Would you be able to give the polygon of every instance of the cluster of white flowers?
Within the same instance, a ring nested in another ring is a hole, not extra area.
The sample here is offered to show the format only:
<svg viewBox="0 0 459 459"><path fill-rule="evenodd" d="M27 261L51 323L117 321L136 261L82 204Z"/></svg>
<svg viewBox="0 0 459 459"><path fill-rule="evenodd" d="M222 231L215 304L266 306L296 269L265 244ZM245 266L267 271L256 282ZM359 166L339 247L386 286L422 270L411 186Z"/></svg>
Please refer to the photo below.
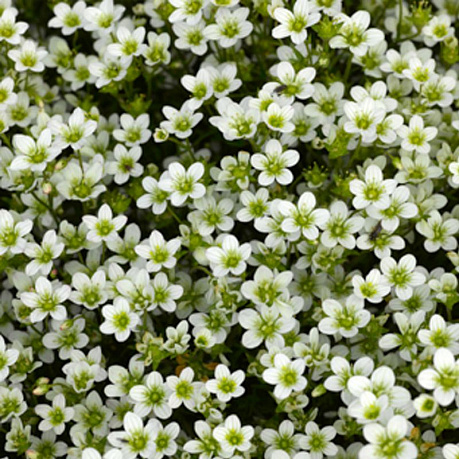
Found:
<svg viewBox="0 0 459 459"><path fill-rule="evenodd" d="M95 459L173 458L188 459L459 459L459 252L459 0L363 0L143 0L0 1L0 457Z"/></svg>

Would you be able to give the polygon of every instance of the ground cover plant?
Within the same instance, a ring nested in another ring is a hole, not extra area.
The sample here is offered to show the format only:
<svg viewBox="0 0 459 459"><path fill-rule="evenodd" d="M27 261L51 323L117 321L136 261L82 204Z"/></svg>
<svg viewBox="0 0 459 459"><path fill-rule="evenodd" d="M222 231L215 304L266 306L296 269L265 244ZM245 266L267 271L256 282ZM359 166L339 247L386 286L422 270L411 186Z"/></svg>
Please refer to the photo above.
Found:
<svg viewBox="0 0 459 459"><path fill-rule="evenodd" d="M109 459L160 458L372 459L459 458L459 297L458 293L459 171L459 0L147 0L60 1L0 0L0 457L40 459L58 458Z"/></svg>

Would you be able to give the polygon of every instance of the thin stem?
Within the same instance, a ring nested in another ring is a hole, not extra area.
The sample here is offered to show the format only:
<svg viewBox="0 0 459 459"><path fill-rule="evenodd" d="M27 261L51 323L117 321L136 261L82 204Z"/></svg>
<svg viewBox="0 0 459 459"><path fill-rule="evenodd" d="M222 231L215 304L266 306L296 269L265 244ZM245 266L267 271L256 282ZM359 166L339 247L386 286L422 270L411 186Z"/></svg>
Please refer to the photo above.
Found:
<svg viewBox="0 0 459 459"><path fill-rule="evenodd" d="M343 79L344 79L345 83L347 81L350 75L350 71L351 71L353 55L351 54L349 57L346 67Z"/></svg>
<svg viewBox="0 0 459 459"><path fill-rule="evenodd" d="M47 209L48 209L57 225L59 226L60 221L59 221L58 217L53 208L52 205L47 203L40 198L38 196L35 191L32 190L31 193L35 200L41 204Z"/></svg>
<svg viewBox="0 0 459 459"><path fill-rule="evenodd" d="M400 40L402 31L403 12L403 0L399 0L399 20L397 26L397 41Z"/></svg>

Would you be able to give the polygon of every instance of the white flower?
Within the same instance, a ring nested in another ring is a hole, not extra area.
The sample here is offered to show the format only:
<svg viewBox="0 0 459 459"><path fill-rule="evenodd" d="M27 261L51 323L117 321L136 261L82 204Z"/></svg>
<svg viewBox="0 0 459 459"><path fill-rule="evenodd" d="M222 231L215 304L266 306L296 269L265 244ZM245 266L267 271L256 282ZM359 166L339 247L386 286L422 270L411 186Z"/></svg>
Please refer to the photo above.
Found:
<svg viewBox="0 0 459 459"><path fill-rule="evenodd" d="M89 71L96 80L95 84L97 88L109 85L113 81L117 82L123 80L127 74L127 70L130 64L130 60L128 59L119 58L107 53L99 60L91 61L88 67Z"/></svg>
<svg viewBox="0 0 459 459"><path fill-rule="evenodd" d="M293 278L293 273L290 271L284 271L280 273L274 272L265 266L258 267L254 275L254 280L244 282L241 287L241 292L245 297L249 299L254 303L261 306L264 305L277 307L281 311L285 306L285 302L290 296L288 288Z"/></svg>
<svg viewBox="0 0 459 459"><path fill-rule="evenodd" d="M408 433L408 422L402 415L396 415L390 419L386 427L376 423L369 424L364 426L363 433L364 437L370 444L363 447L359 453L359 459L364 459L376 457L383 459L415 459L418 455L418 450L414 443L407 441L405 437Z"/></svg>
<svg viewBox="0 0 459 459"><path fill-rule="evenodd" d="M282 24L275 27L272 31L272 37L279 39L290 37L293 43L298 45L306 40L307 36L307 32L306 28L316 24L320 19L320 13L313 9L309 0L296 0L293 6L293 12L285 8L279 7L274 10L274 18Z"/></svg>
<svg viewBox="0 0 459 459"><path fill-rule="evenodd" d="M166 382L168 386L172 391L168 401L169 405L172 409L176 409L183 404L190 410L194 410L195 402L194 398L196 386L193 384L194 372L190 366L181 370L179 377L171 375L166 377Z"/></svg>
<svg viewBox="0 0 459 459"><path fill-rule="evenodd" d="M417 57L410 57L408 68L403 70L403 75L412 81L415 89L419 92L421 85L429 81L433 77L436 63L434 59L428 59L424 62Z"/></svg>
<svg viewBox="0 0 459 459"><path fill-rule="evenodd" d="M112 43L108 45L107 52L112 55L119 58L127 58L131 59L136 56L142 55L146 47L143 43L146 31L144 27L139 27L131 32L127 27L119 26L116 32L117 43Z"/></svg>
<svg viewBox="0 0 459 459"><path fill-rule="evenodd" d="M69 298L71 289L68 285L63 285L61 286L57 283L52 284L49 280L44 277L39 277L35 283L35 292L24 292L20 294L21 301L28 307L33 309L30 315L30 319L32 323L40 322L49 315L54 319L59 320L66 320L67 314L66 308L61 304Z"/></svg>
<svg viewBox="0 0 459 459"><path fill-rule="evenodd" d="M266 124L270 130L285 133L291 133L295 127L291 121L294 115L294 110L292 106L288 105L283 106L279 106L276 102L272 102L269 106L267 110L262 112L262 119Z"/></svg>
<svg viewBox="0 0 459 459"><path fill-rule="evenodd" d="M330 85L328 89L322 83L314 83L314 93L311 95L314 102L307 105L304 109L305 114L317 120L321 124L325 124L334 123L336 116L341 115L343 112L344 101L342 100L345 88L343 82L335 82Z"/></svg>
<svg viewBox="0 0 459 459"><path fill-rule="evenodd" d="M210 263L214 275L218 277L223 277L230 273L234 275L240 275L246 268L246 260L250 257L251 251L250 243L245 243L241 245L235 236L224 234L220 240L221 244L221 247L212 247L206 250L206 256Z"/></svg>
<svg viewBox="0 0 459 459"><path fill-rule="evenodd" d="M123 184L127 182L130 177L137 177L142 175L144 169L142 165L138 163L138 161L143 153L139 146L135 146L127 150L122 144L117 144L114 149L114 161L107 162L107 172L114 175L114 181L118 184Z"/></svg>
<svg viewBox="0 0 459 459"><path fill-rule="evenodd" d="M81 318L72 320L72 325L67 327L67 323L60 321L52 323L53 331L46 333L43 338L43 345L49 349L59 349L59 358L63 360L69 359L72 351L75 349L79 349L85 347L89 341L89 337L83 333L86 323L85 319Z"/></svg>
<svg viewBox="0 0 459 459"><path fill-rule="evenodd" d="M250 12L249 8L238 8L232 11L225 8L219 8L215 16L216 24L208 25L204 30L205 37L211 40L218 40L220 47L227 48L234 46L238 40L246 37L253 31L253 26L250 22L246 20Z"/></svg>
<svg viewBox="0 0 459 459"><path fill-rule="evenodd" d="M348 48L355 56L363 56L367 51L369 47L378 44L385 39L382 31L372 28L368 29L371 18L369 12L360 10L356 12L350 17L343 14L338 15L335 19L341 26L337 35L330 40L330 48Z"/></svg>
<svg viewBox="0 0 459 459"><path fill-rule="evenodd" d="M188 343L191 337L188 333L189 326L187 321L183 320L178 324L176 328L172 327L167 327L166 330L167 341L164 344L164 348L171 352L179 354L184 353L188 347ZM183 376L185 377L185 373Z"/></svg>
<svg viewBox="0 0 459 459"><path fill-rule="evenodd" d="M365 391L355 400L349 405L348 410L349 415L357 419L360 424L367 424L371 422L381 422L388 413L389 400L387 395L381 395L378 397L370 391Z"/></svg>
<svg viewBox="0 0 459 459"><path fill-rule="evenodd" d="M437 105L441 107L445 107L450 106L453 102L454 98L451 92L455 89L457 81L455 78L448 76L443 77L437 76L433 76L428 82L424 83L421 89L422 99L425 102L430 106Z"/></svg>
<svg viewBox="0 0 459 459"><path fill-rule="evenodd" d="M245 374L242 370L238 370L232 373L231 373L226 365L220 364L215 369L215 379L211 379L206 382L206 387L209 392L215 394L220 401L225 402L229 402L232 398L236 398L242 396L246 390L241 385L245 378Z"/></svg>
<svg viewBox="0 0 459 459"><path fill-rule="evenodd" d="M146 267L147 267L148 272L156 272L162 269L162 267L169 269L174 267L177 261L174 255L180 247L181 244L180 239L176 238L166 242L162 234L159 231L155 230L150 234L148 244L140 244L135 247L135 252L141 257L148 260Z"/></svg>
<svg viewBox="0 0 459 459"><path fill-rule="evenodd" d="M143 188L147 193L143 195L138 199L136 203L138 207L142 209L146 208L151 207L152 212L157 215L164 213L167 207L167 200L170 195L170 193L161 189L157 180L152 177L145 177L142 181Z"/></svg>
<svg viewBox="0 0 459 459"><path fill-rule="evenodd" d="M223 424L215 428L213 432L213 436L221 445L224 452L234 457L235 451L244 452L248 451L251 447L251 443L250 441L254 435L254 430L252 426L242 426L238 416L234 415L228 416Z"/></svg>
<svg viewBox="0 0 459 459"><path fill-rule="evenodd" d="M203 20L194 25L190 25L184 22L175 23L172 27L175 35L178 37L174 43L177 49L190 49L192 53L201 56L206 53L208 48L207 44L207 40L204 34L206 24Z"/></svg>
<svg viewBox="0 0 459 459"><path fill-rule="evenodd" d="M188 213L188 219L197 229L197 230L201 236L207 236L213 233L217 228L222 231L225 232L231 231L234 225L234 222L232 218L228 216L233 211L234 202L228 198L224 198L217 202L214 197L210 196L197 199L193 202L197 209L198 210Z"/></svg>
<svg viewBox="0 0 459 459"><path fill-rule="evenodd" d="M452 175L451 180L454 185L459 186L459 161L454 161L449 164L448 168Z"/></svg>
<svg viewBox="0 0 459 459"><path fill-rule="evenodd" d="M67 124L58 119L51 119L48 125L51 130L51 132L57 136L56 143L62 150L70 145L75 150L81 149L85 144L87 138L97 129L97 122L91 119L85 120L85 114L82 109L78 107L75 110L69 118Z"/></svg>
<svg viewBox="0 0 459 459"><path fill-rule="evenodd" d="M43 172L49 162L53 161L61 152L62 148L52 143L52 137L50 129L44 129L37 140L25 135L17 134L13 137L13 146L18 154L13 160L10 165L11 170L22 170L29 169L38 172Z"/></svg>
<svg viewBox="0 0 459 459"><path fill-rule="evenodd" d="M354 295L364 299L372 303L380 303L383 299L383 298L389 294L391 289L390 285L386 284L383 277L378 269L372 269L367 275L365 279L359 275L353 275L352 282L354 289Z"/></svg>
<svg viewBox="0 0 459 459"><path fill-rule="evenodd" d="M35 407L35 411L39 416L43 418L38 427L42 431L47 431L53 429L56 434L62 434L65 429L65 423L69 422L74 417L74 409L66 406L66 400L63 394L57 394L54 398L51 406L39 404Z"/></svg>
<svg viewBox="0 0 459 459"><path fill-rule="evenodd" d="M116 297L113 305L107 305L102 308L102 314L106 320L100 325L100 331L105 334L115 334L115 339L119 342L123 342L127 340L132 332L140 321L139 315L131 311L129 304L124 298Z"/></svg>
<svg viewBox="0 0 459 459"><path fill-rule="evenodd" d="M49 27L62 29L62 34L67 36L73 34L78 29L82 28L85 24L84 13L86 9L86 3L83 1L77 1L72 7L64 2L58 3L53 9L55 16L48 23Z"/></svg>
<svg viewBox="0 0 459 459"><path fill-rule="evenodd" d="M112 32L115 25L121 18L126 7L119 5L114 5L113 0L104 0L95 7L88 7L84 12L84 16L87 22L84 25L84 29L88 31L96 31L102 35L107 35Z"/></svg>
<svg viewBox="0 0 459 459"><path fill-rule="evenodd" d="M39 244L31 243L27 244L25 251L27 256L34 259L26 267L26 274L32 276L39 272L44 275L48 275L51 271L53 264L53 260L59 257L63 251L65 246L64 242L59 242L55 230L49 230L44 234L40 246Z"/></svg>
<svg viewBox="0 0 459 459"><path fill-rule="evenodd" d="M4 104L6 105L15 104L17 100L17 96L14 92L14 88L15 84L13 79L10 77L4 77L0 82L0 106Z"/></svg>
<svg viewBox="0 0 459 459"><path fill-rule="evenodd" d="M203 116L201 113L194 113L196 108L192 101L186 101L182 106L180 110L178 110L170 106L164 106L162 111L167 120L160 123L160 127L165 130L170 134L175 134L176 137L180 139L184 139L188 137L192 134L192 129L202 120Z"/></svg>
<svg viewBox="0 0 459 459"><path fill-rule="evenodd" d="M96 81L96 76L91 74L89 67L92 64L97 63L97 58L94 56L86 56L80 53L75 56L73 63L73 68L66 70L62 75L65 80L70 82L73 91L80 89L85 86L86 83L94 84Z"/></svg>
<svg viewBox="0 0 459 459"><path fill-rule="evenodd" d="M321 11L325 14L333 17L339 14L342 8L342 4L341 0L328 0L324 2L323 0L311 0L312 7L316 10Z"/></svg>
<svg viewBox="0 0 459 459"><path fill-rule="evenodd" d="M223 134L225 140L234 140L244 138L250 138L254 136L260 118L260 114L258 110L249 108L250 98L244 98L239 104L224 96L217 101L216 106L218 112L220 116L213 116L209 118L210 124L218 128Z"/></svg>
<svg viewBox="0 0 459 459"><path fill-rule="evenodd" d="M136 414L128 411L124 416L123 423L124 431L115 431L110 433L107 438L110 444L120 449L124 459L135 459L139 455L144 458L150 457L155 452L154 439L155 430L151 421L151 420L144 426L142 419Z"/></svg>
<svg viewBox="0 0 459 459"><path fill-rule="evenodd" d="M199 439L195 439L187 441L184 446L184 450L189 453L196 454L200 454L199 458L204 459L211 458L213 454L216 458L221 452L221 446L218 440L217 442L212 434L212 427L205 421L199 420L194 423L194 429Z"/></svg>
<svg viewBox="0 0 459 459"><path fill-rule="evenodd" d="M289 454L288 458L292 457L300 448L299 440L303 436L300 434L295 434L295 428L292 422L288 420L285 420L280 423L278 430L268 428L262 430L260 437L265 443L269 445L265 452L265 457L268 459L276 459L279 457L281 452L285 452Z"/></svg>
<svg viewBox="0 0 459 459"><path fill-rule="evenodd" d="M85 273L77 272L72 276L72 285L75 290L71 293L70 298L72 302L85 306L88 309L95 309L100 305L106 303L108 296L106 290L106 276L104 270L97 270L90 279Z"/></svg>
<svg viewBox="0 0 459 459"><path fill-rule="evenodd" d="M433 16L428 23L424 26L422 30L424 41L427 46L433 46L440 42L444 42L448 38L454 35L454 29L451 25L451 21L450 17L446 14L442 14L437 16Z"/></svg>
<svg viewBox="0 0 459 459"><path fill-rule="evenodd" d="M114 217L111 208L106 203L100 207L97 217L90 215L86 215L82 217L83 222L84 222L89 230L87 235L87 239L92 242L99 243L102 241L107 241L116 239L118 231L120 231L125 225L127 221L127 216L121 215Z"/></svg>
<svg viewBox="0 0 459 459"><path fill-rule="evenodd" d="M158 306L162 308L165 311L169 312L173 312L176 308L176 304L175 300L181 297L183 293L183 288L179 285L170 284L166 274L161 272L155 276L152 283L153 297L150 304L150 308Z"/></svg>
<svg viewBox="0 0 459 459"><path fill-rule="evenodd" d="M170 457L174 456L177 450L177 445L174 440L177 438L180 432L180 428L179 423L173 422L164 427L158 419L152 419L150 422L153 429L154 457L156 459L161 459L165 456Z"/></svg>
<svg viewBox="0 0 459 459"><path fill-rule="evenodd" d="M379 209L384 209L390 206L390 199L389 195L395 190L397 183L395 180L391 179L384 180L381 169L376 165L370 165L365 172L365 182L359 179L355 179L350 182L349 187L350 190L355 196L353 200L353 204L356 209L362 209L372 205Z"/></svg>
<svg viewBox="0 0 459 459"><path fill-rule="evenodd" d="M23 237L31 232L33 225L32 220L26 219L20 222L16 223L11 213L5 209L0 209L0 257L9 251L13 254L23 253L27 245L26 239Z"/></svg>
<svg viewBox="0 0 459 459"><path fill-rule="evenodd" d="M453 402L456 395L459 394L459 361L455 361L454 356L447 348L440 348L435 353L433 361L434 369L431 368L422 370L418 376L418 382L423 388L434 391L433 396L440 406L448 406Z"/></svg>
<svg viewBox="0 0 459 459"><path fill-rule="evenodd" d="M170 2L176 9L170 15L168 19L169 22L174 23L184 21L191 25L195 25L201 20L203 11L208 4L208 0L171 0Z"/></svg>
<svg viewBox="0 0 459 459"><path fill-rule="evenodd" d="M20 44L21 40L21 36L28 30L29 26L26 22L16 22L16 17L19 11L15 8L7 8L1 11L0 22L0 44L4 41L12 45L16 45Z"/></svg>
<svg viewBox="0 0 459 459"><path fill-rule="evenodd" d="M334 334L338 333L347 338L353 337L358 333L358 329L364 327L369 323L371 316L370 312L364 309L364 300L356 296L352 295L346 299L345 306L333 299L326 299L322 304L322 309L328 317L325 318L320 321L318 327L321 332L327 334Z"/></svg>
<svg viewBox="0 0 459 459"><path fill-rule="evenodd" d="M300 443L301 447L309 451L310 451L310 459L322 459L324 455L327 456L333 456L339 451L335 444L331 442L336 435L336 431L333 427L327 426L321 429L319 427L315 422L311 421L306 424L305 428L306 436L300 439Z"/></svg>
<svg viewBox="0 0 459 459"><path fill-rule="evenodd" d="M42 62L48 53L44 48L38 47L34 41L30 40L25 40L20 49L15 49L8 51L8 57L15 62L15 70L19 72L31 71L34 72L42 72L45 67L43 62Z"/></svg>
<svg viewBox="0 0 459 459"><path fill-rule="evenodd" d="M450 443L449 443L444 446L443 445L442 451L445 459L457 459L459 456L459 445Z"/></svg>
<svg viewBox="0 0 459 459"><path fill-rule="evenodd" d="M346 204L342 201L335 201L330 207L330 217L325 226L325 230L321 236L321 243L327 247L332 248L339 244L348 249L352 250L355 246L355 238L353 234L359 231L364 226L364 219L359 216L349 217L349 212Z"/></svg>
<svg viewBox="0 0 459 459"><path fill-rule="evenodd" d="M194 163L186 170L183 165L177 162L174 162L169 165L168 170L161 175L159 182L159 187L164 191L170 194L169 198L173 206L182 206L188 198L196 199L204 197L205 192L205 186L199 182L205 171L203 164L199 162Z"/></svg>
<svg viewBox="0 0 459 459"><path fill-rule="evenodd" d="M8 376L10 372L9 367L15 364L19 357L19 351L13 348L7 349L4 339L1 335L0 338L0 382L3 382Z"/></svg>
<svg viewBox="0 0 459 459"><path fill-rule="evenodd" d="M428 142L436 137L438 131L437 128L431 127L424 127L424 121L420 116L416 115L410 119L409 126L402 126L397 129L397 134L403 139L401 145L402 148L408 151L413 151L422 154L426 154L430 152L431 147Z"/></svg>
<svg viewBox="0 0 459 459"><path fill-rule="evenodd" d="M429 320L429 329L423 329L418 332L418 338L421 343L427 347L431 353L441 348L445 348L451 351L455 355L459 354L459 324L452 324L448 325L443 317L435 313ZM429 286L432 281L429 281Z"/></svg>
<svg viewBox="0 0 459 459"><path fill-rule="evenodd" d="M316 76L316 72L315 68L311 67L302 68L299 72L296 72L292 64L286 61L281 61L276 68L276 75L280 82L280 86L287 86L283 89L282 94L288 97L288 101L292 103L294 98L302 100L306 99L312 96L314 92L314 87L311 83Z"/></svg>
<svg viewBox="0 0 459 459"><path fill-rule="evenodd" d="M168 49L170 45L170 35L165 32L158 35L154 32L148 32L147 37L148 44L143 50L143 55L145 58L145 65L152 66L161 63L168 64L171 58L170 53Z"/></svg>
<svg viewBox="0 0 459 459"><path fill-rule="evenodd" d="M423 310L419 310L408 316L403 313L395 313L393 318L401 333L388 333L381 337L379 341L379 345L382 349L387 350L394 349L398 347L400 348L400 356L403 360L412 361L418 350L416 335L419 329L422 325L425 319L425 313Z"/></svg>
<svg viewBox="0 0 459 459"><path fill-rule="evenodd" d="M195 76L191 75L184 75L181 79L181 83L186 90L190 92L192 96L193 108L196 109L200 108L203 103L210 98L213 94L213 90L209 71L205 68L201 68Z"/></svg>
<svg viewBox="0 0 459 459"><path fill-rule="evenodd" d="M390 197L390 203L388 207L384 209L379 209L374 206L369 206L366 210L369 216L377 220L381 221L382 228L392 233L400 226L400 218L409 219L415 217L418 213L418 209L415 204L407 202L410 197L410 190L404 186L400 186L395 189Z"/></svg>
<svg viewBox="0 0 459 459"><path fill-rule="evenodd" d="M360 134L363 142L369 143L374 141L377 136L377 125L382 122L385 116L385 109L380 106L371 98L367 97L363 101L358 103L352 102L346 102L344 105L344 111L348 120L344 125L345 131L349 133L356 133Z"/></svg>
<svg viewBox="0 0 459 459"><path fill-rule="evenodd" d="M245 190L240 194L240 198L241 204L245 207L238 211L236 216L239 221L244 222L248 222L262 217L268 212L268 208L269 192L266 188L258 188L258 189L255 195L252 192Z"/></svg>
<svg viewBox="0 0 459 459"><path fill-rule="evenodd" d="M277 139L271 139L266 144L264 148L264 154L258 153L251 156L251 164L256 169L262 171L258 178L259 183L263 186L269 186L275 181L282 185L289 185L293 180L293 174L287 169L298 163L300 158L298 152L294 150L283 151L282 145Z"/></svg>
<svg viewBox="0 0 459 459"><path fill-rule="evenodd" d="M437 402L436 402L434 397L426 394L422 394L413 400L413 404L416 410L416 416L419 418L428 418L434 416L437 410L438 406Z"/></svg>
<svg viewBox="0 0 459 459"><path fill-rule="evenodd" d="M238 318L240 325L247 330L242 337L242 345L249 349L257 348L261 343L266 342L266 344L280 347L284 347L284 340L283 335L293 329L295 325L295 318L286 316L286 317L280 315L280 311L276 308L270 308L266 306L261 306L258 311L251 309L245 309L240 312Z"/></svg>
<svg viewBox="0 0 459 459"><path fill-rule="evenodd" d="M377 138L382 142L387 145L392 145L396 141L397 137L396 131L403 125L403 117L396 114L391 115L387 116L376 126L376 130Z"/></svg>
<svg viewBox="0 0 459 459"><path fill-rule="evenodd" d="M440 248L444 250L455 250L458 244L455 236L459 230L459 220L452 218L444 218L438 211L433 210L430 214L427 220L422 220L416 224L416 230L426 238L424 242L424 248L430 253L437 252Z"/></svg>
<svg viewBox="0 0 459 459"><path fill-rule="evenodd" d="M241 87L242 81L236 77L238 70L236 63L230 62L228 63L223 63L217 67L213 66L206 66L205 69L209 74L213 95L217 98L222 98Z"/></svg>
<svg viewBox="0 0 459 459"><path fill-rule="evenodd" d="M312 240L316 240L319 236L319 232L318 228L324 228L329 218L330 214L328 210L324 209L315 209L316 201L315 195L308 191L301 194L296 205L287 201L283 201L279 208L280 212L285 218L282 224L282 230L288 233L293 233L297 240L301 234L307 239Z"/></svg>
<svg viewBox="0 0 459 459"><path fill-rule="evenodd" d="M147 415L152 411L157 418L166 419L170 417L173 411L167 402L171 392L170 388L164 383L162 375L154 370L146 378L144 382L131 388L129 394L131 398L135 401L134 412L138 415L143 417Z"/></svg>
<svg viewBox="0 0 459 459"><path fill-rule="evenodd" d="M420 272L416 271L416 258L410 254L406 254L397 263L392 257L386 257L381 260L381 270L385 277L386 282L395 288L395 292L398 297L403 300L409 299L413 294L413 287L423 284L426 280L425 275Z"/></svg>
<svg viewBox="0 0 459 459"><path fill-rule="evenodd" d="M274 366L265 370L262 375L263 379L270 384L275 385L274 394L278 399L284 399L290 396L293 391L302 391L307 386L307 380L303 375L305 368L305 363L303 359L298 359L291 361L285 354L279 353L274 356Z"/></svg>
<svg viewBox="0 0 459 459"><path fill-rule="evenodd" d="M120 116L120 122L122 129L114 129L113 134L114 138L130 147L146 143L151 137L151 132L148 128L150 124L150 118L148 114L142 114L135 118L128 114L125 113Z"/></svg>

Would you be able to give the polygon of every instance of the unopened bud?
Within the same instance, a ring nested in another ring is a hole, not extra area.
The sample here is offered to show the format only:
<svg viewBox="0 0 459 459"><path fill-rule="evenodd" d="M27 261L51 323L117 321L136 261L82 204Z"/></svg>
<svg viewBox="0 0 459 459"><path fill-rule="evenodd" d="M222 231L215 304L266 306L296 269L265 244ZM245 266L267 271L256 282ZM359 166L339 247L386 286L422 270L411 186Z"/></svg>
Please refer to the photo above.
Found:
<svg viewBox="0 0 459 459"><path fill-rule="evenodd" d="M73 321L71 320L66 320L60 325L59 329L63 331L66 330L72 326Z"/></svg>
<svg viewBox="0 0 459 459"><path fill-rule="evenodd" d="M47 385L42 385L33 389L32 393L36 396L42 396L46 394L49 390L49 386Z"/></svg>
<svg viewBox="0 0 459 459"><path fill-rule="evenodd" d="M136 15L141 15L145 14L145 9L144 4L140 3L134 5L132 9L133 13Z"/></svg>
<svg viewBox="0 0 459 459"><path fill-rule="evenodd" d="M160 128L156 128L154 133L153 136L155 142L159 143L163 142L167 140L169 136L169 133L164 129Z"/></svg>
<svg viewBox="0 0 459 459"><path fill-rule="evenodd" d="M319 397L325 394L327 391L323 384L322 384L314 388L314 389L311 394L312 397Z"/></svg>
<svg viewBox="0 0 459 459"><path fill-rule="evenodd" d="M459 60L459 42L457 38L452 36L445 39L441 44L440 55L442 60L449 66L456 64Z"/></svg>
<svg viewBox="0 0 459 459"><path fill-rule="evenodd" d="M53 188L51 183L47 182L43 184L42 189L44 194L48 195L52 192Z"/></svg>
<svg viewBox="0 0 459 459"><path fill-rule="evenodd" d="M62 160L58 161L55 165L54 169L57 171L62 170L64 168L65 164L66 163Z"/></svg>
<svg viewBox="0 0 459 459"><path fill-rule="evenodd" d="M454 252L449 252L448 251L447 256L451 262L455 267L458 267L459 265L459 254Z"/></svg>

